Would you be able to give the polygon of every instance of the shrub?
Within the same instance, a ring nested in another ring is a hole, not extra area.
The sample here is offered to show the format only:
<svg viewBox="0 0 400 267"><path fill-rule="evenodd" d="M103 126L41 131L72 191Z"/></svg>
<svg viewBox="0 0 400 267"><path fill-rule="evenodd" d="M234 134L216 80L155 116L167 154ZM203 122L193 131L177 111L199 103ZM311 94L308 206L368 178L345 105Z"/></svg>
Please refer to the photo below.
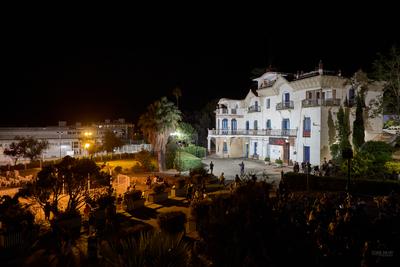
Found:
<svg viewBox="0 0 400 267"><path fill-rule="evenodd" d="M270 162L268 161L270 161L270 157L265 157L264 161Z"/></svg>
<svg viewBox="0 0 400 267"><path fill-rule="evenodd" d="M134 201L136 200L140 200L142 197L142 191L140 190L133 190L128 192L127 191L124 195L124 198L127 199Z"/></svg>
<svg viewBox="0 0 400 267"><path fill-rule="evenodd" d="M400 173L400 162L399 162L390 161L385 163L385 167L388 171L390 173L394 173L392 172L399 173Z"/></svg>
<svg viewBox="0 0 400 267"><path fill-rule="evenodd" d="M206 148L198 146L193 145L189 145L189 146L183 148L182 151L184 151L195 156L199 158L204 158L206 155Z"/></svg>
<svg viewBox="0 0 400 267"><path fill-rule="evenodd" d="M116 166L114 169L115 173L120 174L122 172L123 168L120 166Z"/></svg>
<svg viewBox="0 0 400 267"><path fill-rule="evenodd" d="M163 184L155 184L153 188L154 193L159 194L164 192L165 190L165 185Z"/></svg>
<svg viewBox="0 0 400 267"><path fill-rule="evenodd" d="M158 217L158 224L161 230L171 234L176 234L185 231L186 215L181 211L173 211L169 212L161 213Z"/></svg>
<svg viewBox="0 0 400 267"><path fill-rule="evenodd" d="M135 154L135 160L137 160L140 164L144 171L155 171L156 167L156 166L153 165L152 160L153 156L152 155L149 151L143 150Z"/></svg>
<svg viewBox="0 0 400 267"><path fill-rule="evenodd" d="M203 176L207 176L208 174L206 169L202 166L200 167L195 168L190 171L190 176L193 176L199 174L197 175Z"/></svg>
<svg viewBox="0 0 400 267"><path fill-rule="evenodd" d="M174 183L174 184L177 189L182 188L185 186L185 179L183 178L179 178L175 180Z"/></svg>
<svg viewBox="0 0 400 267"><path fill-rule="evenodd" d="M283 164L283 161L280 159L276 159L275 162L277 164Z"/></svg>
<svg viewBox="0 0 400 267"><path fill-rule="evenodd" d="M132 169L132 172L136 173L145 172L145 170L141 164L137 163L134 163L136 164L132 167L131 171Z"/></svg>

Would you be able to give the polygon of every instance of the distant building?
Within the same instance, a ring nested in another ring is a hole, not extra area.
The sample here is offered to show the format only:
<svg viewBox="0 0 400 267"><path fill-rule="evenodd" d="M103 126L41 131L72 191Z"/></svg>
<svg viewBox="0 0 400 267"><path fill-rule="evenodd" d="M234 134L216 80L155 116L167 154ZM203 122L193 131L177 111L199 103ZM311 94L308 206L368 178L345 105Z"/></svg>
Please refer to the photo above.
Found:
<svg viewBox="0 0 400 267"><path fill-rule="evenodd" d="M330 159L328 115L330 110L334 123L340 106L348 105L351 109L350 116L351 128L355 117L355 100L357 89L352 87L349 79L342 77L341 73L336 73L324 71L321 64L316 71L303 74L298 73L295 75L268 71L254 80L258 85L256 90L250 90L244 99L238 100L223 98L219 100L216 112L216 127L208 132L208 150L214 152L217 156L235 158L253 158L262 160L266 157L270 157L271 161L280 159L287 163L308 161L314 165L319 165L324 158ZM382 133L383 121L382 115L372 118L365 117L365 140L372 140ZM369 89L365 94L365 103L368 104L382 94L382 88L379 83L369 84Z"/></svg>
<svg viewBox="0 0 400 267"><path fill-rule="evenodd" d="M101 143L105 132L109 130L115 133L126 145L120 149L121 151L130 152L129 148L132 141L134 130L134 126L132 123L128 123L123 119L119 119L115 121L106 120L106 122L94 123L90 125L83 125L79 122L74 125L69 125L64 121L60 121L58 126L40 127L0 127L0 164L12 164L12 160L3 154L4 149L8 147L13 142L18 142L14 139L17 137L32 137L38 140L47 140L49 143L49 147L43 154L43 158L48 159L56 159L61 158L67 155L74 156L80 156L87 155L87 150L84 145L90 142Z"/></svg>

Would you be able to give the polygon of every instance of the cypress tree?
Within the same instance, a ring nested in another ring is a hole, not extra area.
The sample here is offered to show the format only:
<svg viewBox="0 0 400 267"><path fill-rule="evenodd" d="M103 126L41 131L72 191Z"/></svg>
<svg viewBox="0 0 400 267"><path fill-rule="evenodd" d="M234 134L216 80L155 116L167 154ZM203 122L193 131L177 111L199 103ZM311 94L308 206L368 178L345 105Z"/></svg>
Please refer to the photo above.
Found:
<svg viewBox="0 0 400 267"><path fill-rule="evenodd" d="M357 103L356 110L356 117L353 123L353 136L352 140L354 145L357 150L365 143L365 131L363 115L363 99L362 94L358 94L356 105Z"/></svg>
<svg viewBox="0 0 400 267"><path fill-rule="evenodd" d="M334 123L332 116L332 113L330 109L329 108L328 115L328 122L327 120L328 128L328 138L329 145L331 145L335 142L336 136L336 131Z"/></svg>

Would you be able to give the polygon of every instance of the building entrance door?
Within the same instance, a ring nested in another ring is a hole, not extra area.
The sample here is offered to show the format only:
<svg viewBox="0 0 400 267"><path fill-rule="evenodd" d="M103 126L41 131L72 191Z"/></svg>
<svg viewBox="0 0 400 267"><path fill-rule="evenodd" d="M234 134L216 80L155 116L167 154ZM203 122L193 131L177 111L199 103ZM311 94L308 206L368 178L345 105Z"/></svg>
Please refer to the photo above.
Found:
<svg viewBox="0 0 400 267"><path fill-rule="evenodd" d="M289 164L290 156L290 144L285 142L283 146L283 159L284 163Z"/></svg>

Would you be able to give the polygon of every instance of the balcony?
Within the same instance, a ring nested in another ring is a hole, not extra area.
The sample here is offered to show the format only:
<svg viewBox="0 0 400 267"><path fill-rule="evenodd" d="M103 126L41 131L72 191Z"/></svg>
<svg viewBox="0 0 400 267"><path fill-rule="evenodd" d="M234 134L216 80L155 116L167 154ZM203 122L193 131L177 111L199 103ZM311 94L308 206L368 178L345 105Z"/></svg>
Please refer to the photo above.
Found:
<svg viewBox="0 0 400 267"><path fill-rule="evenodd" d="M305 108L309 107L326 106L340 106L340 104L341 100L336 98L331 98L329 99L306 99L302 100L302 107Z"/></svg>
<svg viewBox="0 0 400 267"><path fill-rule="evenodd" d="M218 114L228 114L228 109L224 108L219 108L221 109L217 109L216 112Z"/></svg>
<svg viewBox="0 0 400 267"><path fill-rule="evenodd" d="M292 101L285 101L287 102L282 102L277 104L276 106L276 110L294 109L294 102Z"/></svg>
<svg viewBox="0 0 400 267"><path fill-rule="evenodd" d="M258 89L269 88L267 87L272 87L276 81L276 80L271 81L267 80L266 80L262 82Z"/></svg>
<svg viewBox="0 0 400 267"><path fill-rule="evenodd" d="M260 112L261 111L261 107L259 106L251 105L253 106L249 106L248 109L248 113L256 112Z"/></svg>
<svg viewBox="0 0 400 267"><path fill-rule="evenodd" d="M208 131L208 135L229 135L260 136L297 136L297 129L269 129L249 130L245 130L241 129L237 130L225 129L219 129L215 130L210 130Z"/></svg>

